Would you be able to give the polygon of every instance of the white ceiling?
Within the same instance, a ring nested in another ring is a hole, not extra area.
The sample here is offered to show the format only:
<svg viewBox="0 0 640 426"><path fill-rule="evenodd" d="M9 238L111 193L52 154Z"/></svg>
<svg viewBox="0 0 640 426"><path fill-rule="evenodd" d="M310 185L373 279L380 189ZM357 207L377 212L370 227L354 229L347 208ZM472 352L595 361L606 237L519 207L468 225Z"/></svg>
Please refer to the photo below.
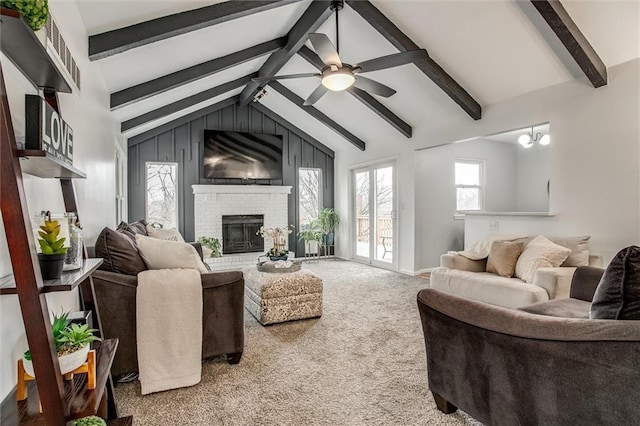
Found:
<svg viewBox="0 0 640 426"><path fill-rule="evenodd" d="M528 1L455 1L373 0L374 4L419 46L425 48L442 67L484 107L546 87L577 78L589 83L562 49L540 17L534 13ZM96 62L111 93L166 74L285 35L310 4L307 0L196 31L128 51ZM640 57L640 1L562 1L563 5L604 62L609 67ZM412 126L428 126L430 118L442 120L444 116L469 117L462 109L412 64L393 69L365 74L397 90L397 94L387 99L377 99ZM106 1L79 0L79 9L88 33L95 34L166 15L219 2L215 1L164 1L152 0ZM399 133L347 93L328 93L314 106L363 140L373 134L397 138ZM398 51L353 10L347 6L340 13L340 54L343 61L351 64ZM267 56L115 111L117 119L126 120L174 101L258 70ZM320 125L316 133L329 136L335 134L270 89L262 103L308 132ZM317 78L281 81L302 98L306 98L320 82ZM317 70L296 54L282 69L279 75ZM188 113L184 111L127 132L125 136L130 137ZM335 41L335 22L333 15L319 30ZM327 144L338 150L349 145L338 137Z"/></svg>

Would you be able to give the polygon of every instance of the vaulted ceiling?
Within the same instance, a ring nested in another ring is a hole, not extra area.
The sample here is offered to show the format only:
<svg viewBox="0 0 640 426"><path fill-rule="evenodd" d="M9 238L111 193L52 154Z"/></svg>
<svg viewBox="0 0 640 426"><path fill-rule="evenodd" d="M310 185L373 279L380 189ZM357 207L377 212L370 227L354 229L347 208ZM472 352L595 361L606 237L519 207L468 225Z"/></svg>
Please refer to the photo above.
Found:
<svg viewBox="0 0 640 426"><path fill-rule="evenodd" d="M576 78L596 87L606 82L606 68L640 57L637 2L567 1L559 9L557 1L386 1L348 1L340 14L340 58L350 64L415 48L424 48L429 52L430 60L365 74L398 91L392 97L382 98L357 91L328 93L311 108L300 105L318 85L318 78L274 81L266 86L268 95L258 101L286 119L305 124L301 129L331 136L321 140L335 150L362 149L371 135L393 133L409 143L414 129L449 116L467 120L480 120L482 107ZM335 20L327 2L303 0L253 1L80 1L79 9L89 34L89 56L97 63L110 92L113 112L121 122L124 136L131 137L235 95L241 103L251 102L260 88L251 78L262 75L318 72L318 59L306 37L309 32L326 33L335 45Z"/></svg>

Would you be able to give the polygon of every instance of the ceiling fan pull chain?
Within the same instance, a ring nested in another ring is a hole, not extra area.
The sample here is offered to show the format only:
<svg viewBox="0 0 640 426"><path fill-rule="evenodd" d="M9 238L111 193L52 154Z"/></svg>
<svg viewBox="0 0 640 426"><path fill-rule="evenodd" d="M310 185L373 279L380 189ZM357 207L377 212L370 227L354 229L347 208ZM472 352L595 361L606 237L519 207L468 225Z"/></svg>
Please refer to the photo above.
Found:
<svg viewBox="0 0 640 426"><path fill-rule="evenodd" d="M339 47L339 18L338 16L340 8L336 8L335 12L336 16L336 51L339 55L340 50Z"/></svg>

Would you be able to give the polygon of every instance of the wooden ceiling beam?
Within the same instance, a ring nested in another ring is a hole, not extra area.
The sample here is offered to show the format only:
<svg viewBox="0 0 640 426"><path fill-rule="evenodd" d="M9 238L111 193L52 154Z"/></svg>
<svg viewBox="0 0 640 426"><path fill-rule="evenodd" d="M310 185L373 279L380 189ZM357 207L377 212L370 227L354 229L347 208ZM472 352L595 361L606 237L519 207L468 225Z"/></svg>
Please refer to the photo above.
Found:
<svg viewBox="0 0 640 426"><path fill-rule="evenodd" d="M366 143L357 137L313 106L304 106L304 99L301 98L277 81L269 81L269 86L290 101L295 104L324 125L330 128L340 135L356 147L362 151L364 151L366 147Z"/></svg>
<svg viewBox="0 0 640 426"><path fill-rule="evenodd" d="M261 12L292 3L300 0L245 0L241 1L228 1L200 8L158 18L107 32L89 36L89 57L92 61L106 58L142 46L197 30Z"/></svg>
<svg viewBox="0 0 640 426"><path fill-rule="evenodd" d="M155 120L160 119L174 113L176 113L199 103L218 96L243 86L257 76L257 73L253 73L204 91L179 100L149 112L125 121L121 125L121 132L125 132L134 128Z"/></svg>
<svg viewBox="0 0 640 426"><path fill-rule="evenodd" d="M166 91L214 74L249 61L272 52L281 48L286 44L286 37L276 39L266 42L184 69L122 90L111 94L111 109L112 111L117 109L162 93Z"/></svg>
<svg viewBox="0 0 640 426"><path fill-rule="evenodd" d="M316 31L326 20L332 13L329 1L312 1L310 5L300 18L293 26L287 35L287 44L281 49L271 54L271 55L259 70L259 76L263 77L266 76L275 75L286 63L304 44L308 38L308 34ZM240 104L244 106L253 100L256 95L267 83L251 81L244 89L240 96Z"/></svg>
<svg viewBox="0 0 640 426"><path fill-rule="evenodd" d="M376 98L365 91L352 86L346 91L349 93L401 133L408 138L412 138L412 127L377 100ZM324 64L318 55L305 45L303 45L298 52L299 55L320 70L324 67Z"/></svg>
<svg viewBox="0 0 640 426"><path fill-rule="evenodd" d="M603 86L607 84L607 70L606 66L575 23L571 18L566 10L558 0L531 0L532 4L552 30L587 77L595 88Z"/></svg>
<svg viewBox="0 0 640 426"><path fill-rule="evenodd" d="M431 58L413 64L426 75L466 112L475 120L480 120L482 111L480 104L459 84L443 69ZM374 28L383 36L397 49L401 52L419 49L421 48L415 43L369 1L361 0L346 0L347 4L360 15Z"/></svg>

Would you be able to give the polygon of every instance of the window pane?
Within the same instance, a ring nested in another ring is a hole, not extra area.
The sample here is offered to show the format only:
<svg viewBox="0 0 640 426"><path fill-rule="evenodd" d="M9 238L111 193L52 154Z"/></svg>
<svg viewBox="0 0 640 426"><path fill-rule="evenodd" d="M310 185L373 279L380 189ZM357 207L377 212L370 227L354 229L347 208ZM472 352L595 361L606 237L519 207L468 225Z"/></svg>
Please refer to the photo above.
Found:
<svg viewBox="0 0 640 426"><path fill-rule="evenodd" d="M320 209L321 201L321 189L320 185L321 179L321 169L300 169L299 171L299 225L305 224L312 220L317 218Z"/></svg>
<svg viewBox="0 0 640 426"><path fill-rule="evenodd" d="M457 210L480 210L480 192L479 188L457 188Z"/></svg>
<svg viewBox="0 0 640 426"><path fill-rule="evenodd" d="M356 227L356 255L369 258L369 233L370 229L369 198L369 171L357 172L355 175L356 186L355 191Z"/></svg>
<svg viewBox="0 0 640 426"><path fill-rule="evenodd" d="M164 228L177 228L177 207L176 203L177 191L176 185L177 169L177 164L157 164L149 163L147 166L147 210L146 215L148 223L152 224L155 223L161 224Z"/></svg>
<svg viewBox="0 0 640 426"><path fill-rule="evenodd" d="M469 163L461 162L455 162L455 185L480 185L480 164Z"/></svg>

